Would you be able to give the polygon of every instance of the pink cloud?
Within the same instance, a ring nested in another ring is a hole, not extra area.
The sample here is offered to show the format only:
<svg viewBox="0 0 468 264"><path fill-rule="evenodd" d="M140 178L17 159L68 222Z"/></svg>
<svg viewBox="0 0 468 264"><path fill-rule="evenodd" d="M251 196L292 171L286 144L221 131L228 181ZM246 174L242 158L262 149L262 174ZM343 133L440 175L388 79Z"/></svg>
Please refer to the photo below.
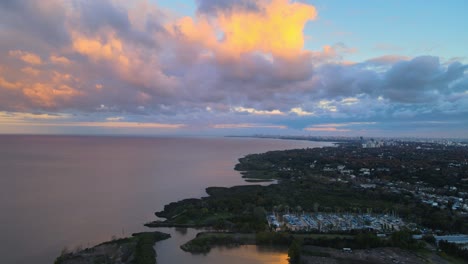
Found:
<svg viewBox="0 0 468 264"><path fill-rule="evenodd" d="M9 53L10 56L18 58L25 62L29 64L38 65L42 64L42 61L40 56L36 54L30 52L18 50L13 50L9 51Z"/></svg>

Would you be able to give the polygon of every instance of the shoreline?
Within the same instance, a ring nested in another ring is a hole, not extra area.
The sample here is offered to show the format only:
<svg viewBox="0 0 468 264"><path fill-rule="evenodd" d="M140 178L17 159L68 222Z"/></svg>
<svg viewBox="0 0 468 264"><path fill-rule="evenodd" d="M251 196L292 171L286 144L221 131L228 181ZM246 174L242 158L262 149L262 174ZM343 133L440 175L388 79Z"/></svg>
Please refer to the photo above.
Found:
<svg viewBox="0 0 468 264"><path fill-rule="evenodd" d="M372 225L372 229L355 231L353 238L346 237L351 232L325 233L318 234L311 230L296 232L298 224L294 222L285 222L279 226L274 227L267 220L267 211L289 214L290 209L297 214L304 211L325 212L332 212L336 210L343 212L364 211L384 214L390 212L406 201L410 192L405 192L406 196L398 195L391 191L380 190L385 194L374 191L378 184L363 184L361 179L348 175L356 170L352 164L346 164L351 168L351 172L338 174L345 168L337 158L345 158L357 152L360 158L352 161L358 164L364 159L381 163L383 159L375 154L378 150L348 146L344 147L329 147L272 151L259 154L250 154L240 158L234 169L241 172L243 179L279 181L279 184L263 185L241 185L229 187L206 187L207 196L185 199L166 204L163 210L155 213L157 217L166 219L149 222L144 225L153 228L164 227L187 228L210 228L216 231L206 231L198 233L195 238L180 246L185 251L193 253L207 253L215 246L262 245L262 244L295 246L301 248L303 243L307 245L333 247L356 247L357 243L363 243L357 248L380 247L398 247L408 250L417 250L427 247L410 236L422 228L410 222L401 230L387 227L388 223L379 226ZM390 163L379 166L389 166L377 172L397 171L396 177L405 172L406 166L400 166L391 155ZM421 150L415 144L407 146L388 147L384 149L395 155L407 149ZM399 210L411 212L423 205L408 202L406 206ZM319 224L318 230L333 230L334 222ZM423 157L418 151L413 157L398 162L409 163L413 159L418 160ZM390 234L391 239L377 237L378 231ZM459 149L454 149L451 154L456 155ZM366 220L369 227L372 220ZM426 153L432 154L437 152L430 151ZM406 217L413 217L414 212ZM367 175L363 173L360 177Z"/></svg>

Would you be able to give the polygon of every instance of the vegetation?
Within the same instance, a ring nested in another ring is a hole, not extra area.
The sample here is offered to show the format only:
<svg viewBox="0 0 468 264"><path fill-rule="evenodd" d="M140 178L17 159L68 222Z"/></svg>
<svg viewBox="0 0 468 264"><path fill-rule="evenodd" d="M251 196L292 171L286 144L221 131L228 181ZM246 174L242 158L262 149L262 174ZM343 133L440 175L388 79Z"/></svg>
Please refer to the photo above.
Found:
<svg viewBox="0 0 468 264"><path fill-rule="evenodd" d="M326 252L316 251L317 250L302 249L301 254L304 255L319 257L331 257L331 254Z"/></svg>
<svg viewBox="0 0 468 264"><path fill-rule="evenodd" d="M282 245L289 246L292 242L294 240L294 236L291 234L287 232L258 232L256 235L256 243L259 245Z"/></svg>
<svg viewBox="0 0 468 264"><path fill-rule="evenodd" d="M169 234L158 232L144 232L134 234L129 238L116 239L111 241L105 242L94 247L74 252L69 252L63 251L61 255L55 260L54 264L65 264L71 262L78 261L79 263L94 264L110 264L118 262L124 264L156 264L156 253L153 246L157 241L163 240L169 238Z"/></svg>
<svg viewBox="0 0 468 264"><path fill-rule="evenodd" d="M255 234L245 234L227 233L223 232L219 233L209 232L200 233L193 239L181 246L182 250L193 253L208 253L213 246L238 246L244 244L255 244Z"/></svg>
<svg viewBox="0 0 468 264"><path fill-rule="evenodd" d="M396 146L377 148L363 148L350 144L345 144L337 148L329 148L299 149L279 151L272 151L260 154L251 154L240 159L235 169L242 172L246 178L264 178L289 179L295 175L306 176L310 174L322 174L324 166L336 167L336 165L346 165L346 169L358 170L362 168L385 168L389 170L373 171L373 177L382 177L392 181L404 181L412 183L422 180L433 187L442 187L446 185L455 186L462 190L468 190L468 183L461 180L468 177L467 165L464 161L468 159L468 150L463 147L446 147L436 144L407 142Z"/></svg>
<svg viewBox="0 0 468 264"><path fill-rule="evenodd" d="M254 194L263 188L260 186L237 186L230 188L213 187L207 188L207 192L211 196L200 199L188 199L166 205L164 211L156 213L157 216L167 218L166 222L155 222L147 224L149 226L162 226L168 224L196 226L208 226L213 227L219 230L228 230L240 232L248 232L261 231L267 229L266 214L264 207L258 206L255 202L256 198Z"/></svg>
<svg viewBox="0 0 468 264"><path fill-rule="evenodd" d="M346 211L350 212L363 211L371 208L373 212L382 213L395 212L401 217L426 227L451 232L468 233L468 218L453 211L449 203L445 209L436 208L428 204L421 203L414 193L407 190L397 190L381 187L366 189L359 188L359 184L377 180L381 185L399 183L415 184L412 188L417 190L419 187L432 188L436 194L450 196L454 195L446 186L454 186L459 191L464 192L468 191L468 152L466 148L458 147L448 147L432 144L408 143L396 146L371 149L364 149L351 145L337 148L303 149L280 151L273 151L261 154L252 154L240 159L240 163L236 165L236 169L242 171L245 177L256 177L273 178L281 180L280 189L296 190L293 197L282 199L280 191L278 195L277 205L300 205L304 210L325 211ZM337 171L324 171L325 168L336 168L340 165L356 174L355 179L342 181L338 180L344 176ZM368 168L372 170L372 175L364 176L359 174L360 168ZM315 209L313 203L319 205ZM271 209L266 204L265 209Z"/></svg>
<svg viewBox="0 0 468 264"><path fill-rule="evenodd" d="M440 241L439 242L439 247L442 251L451 256L455 257L460 258L465 261L468 261L468 249L464 249L459 246L459 245L452 243L450 243L444 240Z"/></svg>
<svg viewBox="0 0 468 264"><path fill-rule="evenodd" d="M188 199L165 206L164 210L156 215L168 218L163 224L185 224L189 226L208 226L223 230L228 229L233 231L246 232L262 231L267 227L262 211L279 211L294 210L299 205L302 210L311 211L338 212L365 212L370 209L376 213L382 213L397 212L400 216L409 220L431 228L445 230L454 232L467 230L467 225L464 218L454 215L449 212L416 202L411 197L395 194L385 193L378 190L356 190L344 183L331 182L312 177L294 181L284 181L280 184L265 186L240 186L228 188L208 188L209 197L204 197L200 199Z"/></svg>
<svg viewBox="0 0 468 264"><path fill-rule="evenodd" d="M466 218L446 209L435 208L430 205L420 203L411 192L393 192L381 188L369 189L359 188L359 184L355 184L345 181L337 181L337 176L321 170L327 166L333 167L339 164L346 164L347 168L358 170L361 167L387 167L390 172L375 172L376 176L390 181L397 180L407 180L408 171L400 168L405 166L410 167L411 162L416 162L412 166L438 166L463 157L468 159L468 155L457 148L450 152L433 151L423 154L397 148L386 148L381 150L352 148L324 148L320 149L306 149L279 151L248 155L241 159L235 168L243 172L246 177L269 179L280 179L280 183L267 186L252 185L227 188L221 187L213 187L207 188L208 197L197 199L188 199L166 205L163 211L155 214L166 219L166 221L149 223L148 226L162 226L166 225L195 227L208 226L223 230L243 232L257 232L267 229L266 224L261 211L287 211L298 207L306 211L339 212L353 212L396 213L401 217L426 227L453 232L468 232L468 222ZM448 168L442 175L450 176L455 174L446 172L456 170L457 179L466 176L468 170L464 171L458 168ZM427 164L418 156L426 157L443 153L447 157L430 158ZM367 182L365 178L358 178L357 181ZM385 159L385 154L393 158Z"/></svg>
<svg viewBox="0 0 468 264"><path fill-rule="evenodd" d="M300 241L296 239L294 239L289 247L288 252L289 263L291 264L295 264L300 263L301 257L301 253L302 249L301 248L302 246Z"/></svg>
<svg viewBox="0 0 468 264"><path fill-rule="evenodd" d="M156 242L162 240L168 239L171 235L159 232L144 232L142 233L138 233L131 235L137 238L137 241L135 251L135 257L134 264L156 264L156 253L153 247Z"/></svg>

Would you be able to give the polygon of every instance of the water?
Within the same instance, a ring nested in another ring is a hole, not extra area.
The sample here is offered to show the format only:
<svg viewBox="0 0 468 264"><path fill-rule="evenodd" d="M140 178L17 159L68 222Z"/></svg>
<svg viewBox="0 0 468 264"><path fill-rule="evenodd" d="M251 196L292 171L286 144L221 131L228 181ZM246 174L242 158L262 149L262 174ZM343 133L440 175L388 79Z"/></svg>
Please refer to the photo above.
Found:
<svg viewBox="0 0 468 264"><path fill-rule="evenodd" d="M157 258L158 263L168 264L173 263L208 264L217 264L221 263L226 264L236 264L240 263L245 264L288 264L287 248L272 247L249 245L245 245L237 247L215 247L207 254L193 254L184 252L180 249L180 245L185 243L194 238L197 233L203 231L190 228L158 228L159 231L171 234L171 239L165 240L157 243L155 248L158 255Z"/></svg>
<svg viewBox="0 0 468 264"><path fill-rule="evenodd" d="M71 249L79 246L86 247L117 237L127 236L134 232L149 230L141 224L155 219L154 212L161 210L165 204L185 198L206 196L205 188L209 186L229 186L246 184L233 168L239 158L250 153L258 153L273 150L322 146L328 143L263 139L233 138L146 138L112 137L46 136L0 136L0 249L1 263L51 263L64 247ZM195 263L214 263L210 259L231 254L249 256L250 262L243 259L242 263L282 263L262 261L263 257L276 255L280 258L285 254L278 252L261 251L256 246L247 246L236 249L216 249L207 256L191 256ZM184 260L188 255L177 247L166 251L170 254L159 253L158 264L187 263L174 261L177 257ZM182 244L182 240L188 240L192 234L178 235L172 230L173 238L164 243Z"/></svg>

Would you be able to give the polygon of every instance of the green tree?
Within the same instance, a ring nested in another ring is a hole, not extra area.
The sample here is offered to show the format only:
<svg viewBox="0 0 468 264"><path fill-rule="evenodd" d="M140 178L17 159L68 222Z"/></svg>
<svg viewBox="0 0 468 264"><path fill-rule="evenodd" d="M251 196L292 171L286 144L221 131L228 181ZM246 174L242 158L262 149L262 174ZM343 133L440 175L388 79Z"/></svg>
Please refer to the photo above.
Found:
<svg viewBox="0 0 468 264"><path fill-rule="evenodd" d="M296 239L295 238L289 247L288 251L289 263L292 264L300 263L301 253L301 248L302 246L300 242Z"/></svg>

